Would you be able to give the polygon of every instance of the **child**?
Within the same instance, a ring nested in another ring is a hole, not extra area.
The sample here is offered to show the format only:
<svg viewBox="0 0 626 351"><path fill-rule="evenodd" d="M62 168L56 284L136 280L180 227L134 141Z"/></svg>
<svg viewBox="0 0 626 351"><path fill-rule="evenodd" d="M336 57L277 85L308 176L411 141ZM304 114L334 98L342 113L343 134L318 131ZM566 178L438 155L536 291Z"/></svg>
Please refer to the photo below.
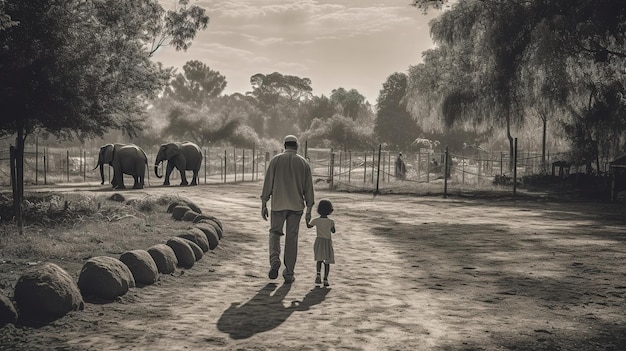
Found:
<svg viewBox="0 0 626 351"><path fill-rule="evenodd" d="M331 233L335 233L335 228L334 221L328 217L334 210L332 203L328 200L324 199L319 202L317 210L320 216L306 223L308 228L316 227L317 235L314 245L314 257L317 262L316 266L317 272L315 283L320 284L322 283L320 271L323 262L325 269L325 274L323 282L325 287L329 287L328 279L330 264L335 263L334 258L334 252L332 242Z"/></svg>

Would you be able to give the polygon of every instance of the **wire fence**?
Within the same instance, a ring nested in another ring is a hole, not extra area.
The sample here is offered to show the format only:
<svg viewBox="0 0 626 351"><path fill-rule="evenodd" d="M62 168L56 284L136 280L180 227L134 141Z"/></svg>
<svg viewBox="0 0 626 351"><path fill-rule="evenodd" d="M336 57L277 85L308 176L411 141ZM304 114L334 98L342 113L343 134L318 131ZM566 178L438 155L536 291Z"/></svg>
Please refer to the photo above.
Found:
<svg viewBox="0 0 626 351"><path fill-rule="evenodd" d="M26 147L24 154L24 184L29 185L40 185L70 183L101 182L99 170L97 166L99 149L63 148L35 147ZM204 148L203 153L203 160L199 174L198 182L202 184L250 181L256 181L263 177L270 157L279 151L269 152L265 150L236 148ZM0 150L0 187L11 187L10 153L8 150ZM154 173L154 163L158 149L151 153L146 150L148 161L146 173L146 186L162 185L163 180L156 177ZM105 164L104 169L105 183L110 183L113 176L112 167ZM176 184L180 177L179 172L175 170L171 173L170 184ZM133 178L129 175L124 175L124 184L133 184ZM166 161L159 165L159 173L163 175ZM186 171L186 178L191 179L191 171Z"/></svg>
<svg viewBox="0 0 626 351"><path fill-rule="evenodd" d="M313 170L314 182L319 183L328 183L331 189L354 191L366 191L386 193L441 194L488 191L495 193L515 193L517 189L524 186L524 181L534 176L550 176L563 179L582 170L565 162L566 155L562 153L545 154L545 160L541 153L524 150L519 150L511 156L509 152L487 152L482 150L440 151L429 149L422 149L400 153L379 148L367 151L335 151L331 149L321 149L309 148L306 153ZM609 166L607 158L601 164L602 171L607 171Z"/></svg>

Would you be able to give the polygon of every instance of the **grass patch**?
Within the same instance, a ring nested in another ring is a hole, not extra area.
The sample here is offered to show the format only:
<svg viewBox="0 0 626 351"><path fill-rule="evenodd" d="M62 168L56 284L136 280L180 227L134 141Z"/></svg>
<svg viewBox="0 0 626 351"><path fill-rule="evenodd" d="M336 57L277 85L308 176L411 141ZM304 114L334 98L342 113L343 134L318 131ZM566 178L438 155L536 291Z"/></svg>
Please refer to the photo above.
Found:
<svg viewBox="0 0 626 351"><path fill-rule="evenodd" d="M4 221L0 223L0 290L11 288L29 265L39 262L52 262L58 264L72 274L77 276L85 260L92 257L104 255L118 258L125 251L136 249L147 249L154 244L163 243L183 230L193 226L188 222L175 221L167 211L167 207L171 202L181 198L175 196L147 197L128 200L124 202L112 201L103 195L91 196L79 194L35 193L25 195L24 206L24 230L21 236L14 221ZM5 194L0 194L0 210L3 214L10 213L12 203Z"/></svg>

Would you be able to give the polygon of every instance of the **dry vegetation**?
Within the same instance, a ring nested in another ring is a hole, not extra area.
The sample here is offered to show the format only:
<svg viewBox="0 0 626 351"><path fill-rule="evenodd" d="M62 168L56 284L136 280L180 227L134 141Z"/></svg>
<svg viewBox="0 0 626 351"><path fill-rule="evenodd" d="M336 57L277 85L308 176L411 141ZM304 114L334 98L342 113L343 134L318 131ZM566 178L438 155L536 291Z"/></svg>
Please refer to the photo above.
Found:
<svg viewBox="0 0 626 351"><path fill-rule="evenodd" d="M24 204L25 227L23 235L18 234L18 229L14 222L0 222L0 291L11 297L13 286L23 271L30 265L40 262L55 262L72 274L77 274L85 260L98 255L106 255L117 257L125 251L133 249L147 249L146 243L154 244L164 242L173 235L176 230L188 228L190 223L174 222L166 211L169 204L178 198L174 196L148 197L135 198L123 201L113 199L116 195L97 195L46 193L27 194ZM10 194L0 194L0 211L4 220L11 210Z"/></svg>

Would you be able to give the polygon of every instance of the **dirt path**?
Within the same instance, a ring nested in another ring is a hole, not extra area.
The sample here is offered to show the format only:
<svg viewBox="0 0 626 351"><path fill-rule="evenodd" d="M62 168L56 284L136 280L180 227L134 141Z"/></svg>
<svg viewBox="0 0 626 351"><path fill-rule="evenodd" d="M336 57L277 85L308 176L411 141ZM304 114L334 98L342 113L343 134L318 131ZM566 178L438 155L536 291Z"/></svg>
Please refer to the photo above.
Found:
<svg viewBox="0 0 626 351"><path fill-rule="evenodd" d="M330 289L314 287L315 267L311 252L315 234L302 224L296 282L291 286L267 279L267 223L260 218L259 182L187 188L150 188L136 194L161 194L177 191L223 221L226 233L219 246L189 270L182 270L173 276L165 276L156 285L133 289L119 302L101 305L89 304L84 311L71 314L37 330L10 330L26 349L99 350L465 350L626 350L626 212L612 205L575 202L554 203L528 200L470 200L388 195L376 197L364 194L317 192L317 199L328 197L334 202L337 233L334 237L337 264L331 266Z"/></svg>

